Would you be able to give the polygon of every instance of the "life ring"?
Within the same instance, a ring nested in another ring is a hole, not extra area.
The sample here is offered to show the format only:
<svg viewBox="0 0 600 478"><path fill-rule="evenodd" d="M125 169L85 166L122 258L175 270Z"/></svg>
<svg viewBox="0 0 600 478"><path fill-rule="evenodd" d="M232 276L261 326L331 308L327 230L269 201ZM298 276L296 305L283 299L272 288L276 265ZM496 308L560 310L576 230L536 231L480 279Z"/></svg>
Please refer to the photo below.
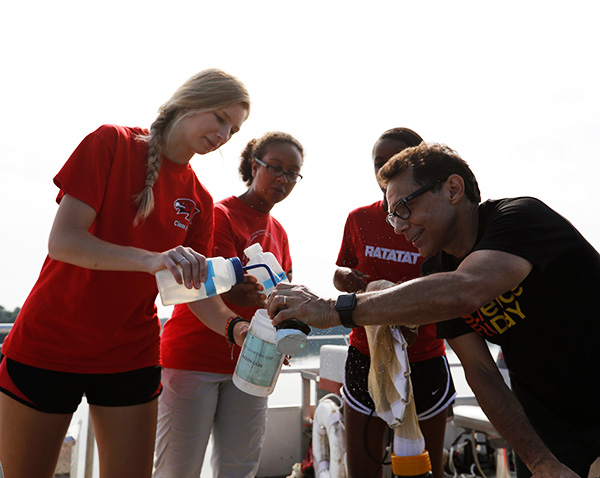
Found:
<svg viewBox="0 0 600 478"><path fill-rule="evenodd" d="M340 397L334 394L330 394L323 397L319 402L315 410L313 422L312 437L313 466L315 473L315 478L346 478L347 474L346 465L346 456L344 432L344 427L342 419L342 405Z"/></svg>

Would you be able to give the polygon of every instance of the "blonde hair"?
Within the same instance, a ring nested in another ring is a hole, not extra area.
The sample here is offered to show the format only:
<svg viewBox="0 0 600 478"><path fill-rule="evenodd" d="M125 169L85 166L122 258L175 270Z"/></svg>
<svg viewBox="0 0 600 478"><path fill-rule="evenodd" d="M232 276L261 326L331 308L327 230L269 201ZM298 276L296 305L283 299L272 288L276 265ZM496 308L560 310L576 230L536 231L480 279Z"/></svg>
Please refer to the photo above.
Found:
<svg viewBox="0 0 600 478"><path fill-rule="evenodd" d="M145 187L134 199L138 209L134 224L144 221L154 208L154 197L152 188L157 180L162 160L162 146L167 139L167 135L172 125L190 113L196 113L200 111L210 111L236 104L241 104L250 112L250 100L249 95L243 83L237 78L218 69L206 69L193 76L177 89L171 98L159 108L157 117L152 124L148 135L141 136L137 139L148 143L147 168Z"/></svg>

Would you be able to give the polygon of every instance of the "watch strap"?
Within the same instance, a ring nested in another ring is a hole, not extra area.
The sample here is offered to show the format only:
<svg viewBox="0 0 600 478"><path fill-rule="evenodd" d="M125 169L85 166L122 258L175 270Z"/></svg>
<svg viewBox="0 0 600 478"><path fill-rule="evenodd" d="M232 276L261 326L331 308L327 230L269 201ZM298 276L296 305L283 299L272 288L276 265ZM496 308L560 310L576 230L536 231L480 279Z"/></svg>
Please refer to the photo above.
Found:
<svg viewBox="0 0 600 478"><path fill-rule="evenodd" d="M359 326L353 321L352 314L356 304L356 298L355 294L345 294L338 296L338 300L336 303L336 309L340 318L341 325L347 328L354 328ZM346 306L342 307L339 303L341 296L351 296L353 297L351 306Z"/></svg>

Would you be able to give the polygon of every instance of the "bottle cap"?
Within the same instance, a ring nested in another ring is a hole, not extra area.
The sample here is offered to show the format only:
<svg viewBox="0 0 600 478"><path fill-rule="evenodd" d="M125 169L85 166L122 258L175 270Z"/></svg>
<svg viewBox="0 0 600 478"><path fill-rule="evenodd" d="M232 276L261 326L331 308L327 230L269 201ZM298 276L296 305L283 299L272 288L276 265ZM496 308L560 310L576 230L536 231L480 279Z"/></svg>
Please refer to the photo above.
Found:
<svg viewBox="0 0 600 478"><path fill-rule="evenodd" d="M243 282L244 278L244 272L240 259L237 257L233 257L228 259L231 263L233 267L235 276L235 284L233 285L237 285Z"/></svg>
<svg viewBox="0 0 600 478"><path fill-rule="evenodd" d="M425 475L431 472L432 468L428 451L426 450L419 455L409 456L397 456L392 453L392 471L394 475L410 477Z"/></svg>
<svg viewBox="0 0 600 478"><path fill-rule="evenodd" d="M308 343L308 335L311 329L308 325L296 319L288 319L276 326L276 347L279 352L286 355L295 355L304 349Z"/></svg>
<svg viewBox="0 0 600 478"><path fill-rule="evenodd" d="M263 251L261 244L258 242L251 245L244 250L245 255L249 258L251 257L249 256L255 253L262 253Z"/></svg>
<svg viewBox="0 0 600 478"><path fill-rule="evenodd" d="M288 355L295 355L304 349L308 342L308 337L302 332L296 329L280 329L276 331L276 348L281 354Z"/></svg>
<svg viewBox="0 0 600 478"><path fill-rule="evenodd" d="M275 326L277 330L284 329L295 329L300 331L307 335L311 332L311 328L305 323L297 319L288 319Z"/></svg>

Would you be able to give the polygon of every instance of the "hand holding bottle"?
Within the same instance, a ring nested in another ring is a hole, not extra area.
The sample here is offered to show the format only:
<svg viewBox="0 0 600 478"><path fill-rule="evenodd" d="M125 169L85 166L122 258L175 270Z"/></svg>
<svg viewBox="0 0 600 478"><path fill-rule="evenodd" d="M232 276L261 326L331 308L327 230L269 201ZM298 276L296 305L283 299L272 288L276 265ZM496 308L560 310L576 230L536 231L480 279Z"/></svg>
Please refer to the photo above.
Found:
<svg viewBox="0 0 600 478"><path fill-rule="evenodd" d="M177 246L176 248L163 252L160 257L163 267L158 268L155 273L162 269L166 268L171 274L177 284L182 284L189 289L193 288L200 289L201 285L206 279L206 257L189 247Z"/></svg>
<svg viewBox="0 0 600 478"><path fill-rule="evenodd" d="M243 283L240 286L243 290L246 296L247 301L252 305L261 308L266 308L266 301L267 297L264 291L264 286L260 283L259 283L257 278L249 274L245 274Z"/></svg>
<svg viewBox="0 0 600 478"><path fill-rule="evenodd" d="M177 280L177 273L182 274L185 276L189 273L189 269L185 270L183 264L185 260L180 258L178 261L182 265L176 265L174 269L181 268L181 271L175 271L176 273L171 273L171 268L157 271L156 275L156 279L162 302L164 306L182 303L187 303L213 296L223 293L231 289L234 285L239 284L245 280L241 263L237 257L227 259L220 257L204 259L207 268L204 273L205 277L203 281L198 288L188 287L188 283L185 288ZM194 264L187 264L188 269Z"/></svg>

